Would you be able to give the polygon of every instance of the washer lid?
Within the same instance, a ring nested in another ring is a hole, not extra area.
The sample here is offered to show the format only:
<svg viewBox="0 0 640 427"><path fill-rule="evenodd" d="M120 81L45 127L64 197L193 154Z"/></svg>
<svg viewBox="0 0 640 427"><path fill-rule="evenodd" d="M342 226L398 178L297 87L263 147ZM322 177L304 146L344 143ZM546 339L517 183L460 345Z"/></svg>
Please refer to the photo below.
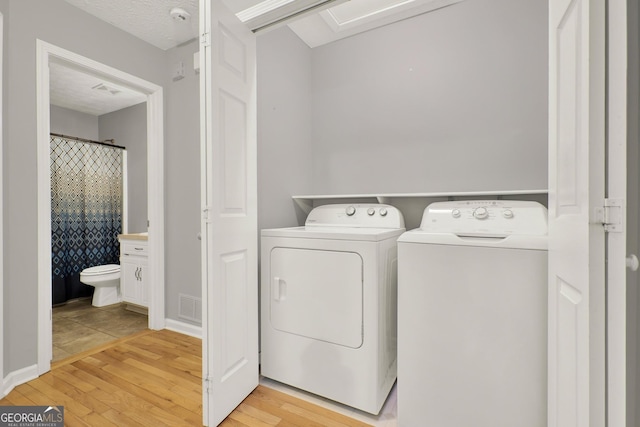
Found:
<svg viewBox="0 0 640 427"><path fill-rule="evenodd" d="M451 233L433 233L425 232L419 229L415 229L404 233L398 240L398 247L405 247L405 244L421 244L452 246L459 246L500 249L512 249L535 250L547 251L548 241L547 236L537 235L523 235L513 234L505 237L485 236L481 237L477 236L461 236Z"/></svg>
<svg viewBox="0 0 640 427"><path fill-rule="evenodd" d="M101 274L114 273L120 271L120 265L116 264L109 264L105 265L101 265L88 268L83 270L80 274L87 275L97 275Z"/></svg>

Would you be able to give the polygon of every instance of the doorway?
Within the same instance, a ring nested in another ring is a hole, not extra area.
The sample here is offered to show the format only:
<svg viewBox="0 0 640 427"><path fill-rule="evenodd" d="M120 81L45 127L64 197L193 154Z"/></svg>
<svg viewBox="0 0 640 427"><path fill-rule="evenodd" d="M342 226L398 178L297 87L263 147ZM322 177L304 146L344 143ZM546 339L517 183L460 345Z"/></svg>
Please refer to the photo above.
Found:
<svg viewBox="0 0 640 427"><path fill-rule="evenodd" d="M37 150L38 188L38 373L42 374L50 369L52 356L52 300L51 277L51 233L50 166L49 135L51 130L50 119L50 84L49 65L52 61L81 72L92 75L140 93L146 98L147 108L146 118L147 128L148 199L147 203L149 238L148 270L149 288L149 309L148 328L153 329L162 329L165 323L164 278L164 232L163 105L163 96L162 87L42 41L37 40L37 104L38 146Z"/></svg>

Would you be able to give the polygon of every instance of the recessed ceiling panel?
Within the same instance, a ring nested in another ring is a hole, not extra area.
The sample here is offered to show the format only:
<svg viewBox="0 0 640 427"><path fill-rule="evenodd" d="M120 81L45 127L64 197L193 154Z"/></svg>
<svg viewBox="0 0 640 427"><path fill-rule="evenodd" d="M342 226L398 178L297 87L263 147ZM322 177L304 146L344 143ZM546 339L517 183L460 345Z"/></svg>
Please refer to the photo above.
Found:
<svg viewBox="0 0 640 427"><path fill-rule="evenodd" d="M351 0L345 3L330 8L317 14L306 17L289 24L290 28L310 47L316 47L375 28L455 4L464 0Z"/></svg>
<svg viewBox="0 0 640 427"><path fill-rule="evenodd" d="M413 3L415 3L415 0L368 0L364 1L350 1L329 9L327 11L332 17L338 25L343 25L370 17L379 14L383 14L395 8Z"/></svg>

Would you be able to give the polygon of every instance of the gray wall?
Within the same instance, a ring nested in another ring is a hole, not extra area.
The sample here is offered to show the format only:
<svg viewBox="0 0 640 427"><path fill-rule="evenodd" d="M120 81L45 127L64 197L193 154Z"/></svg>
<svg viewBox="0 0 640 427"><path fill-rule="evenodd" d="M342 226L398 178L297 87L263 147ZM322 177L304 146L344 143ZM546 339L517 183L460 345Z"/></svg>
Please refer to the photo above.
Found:
<svg viewBox="0 0 640 427"><path fill-rule="evenodd" d="M100 140L99 135L99 126L98 117L90 114L83 113L62 107L50 105L50 132L92 140Z"/></svg>
<svg viewBox="0 0 640 427"><path fill-rule="evenodd" d="M294 194L403 193L416 192L547 189L547 3L535 0L475 0L461 3L312 49L308 48L286 27L258 36L259 228L297 225L305 220L290 198Z"/></svg>
<svg viewBox="0 0 640 427"><path fill-rule="evenodd" d="M291 195L311 193L313 188L312 181L312 152L311 117L312 51L287 27L258 36L257 42L258 112L258 177L259 229L297 225L298 221Z"/></svg>
<svg viewBox="0 0 640 427"><path fill-rule="evenodd" d="M99 116L99 140L114 139L116 145L125 146L127 150L128 194L128 232L134 233L147 231L147 207L148 203L147 198L147 115L146 102L140 104Z"/></svg>
<svg viewBox="0 0 640 427"><path fill-rule="evenodd" d="M166 96L167 120L166 124L165 167L165 196L166 246L165 251L166 273L166 312L168 318L186 322L190 320L179 317L179 293L201 299L201 261L200 242L197 238L200 228L200 147L199 110L199 75L195 74L193 67L193 55L200 47L195 41L168 51ZM171 82L169 71L177 61L183 61L185 68L185 79ZM201 324L201 321L192 323Z"/></svg>
<svg viewBox="0 0 640 427"><path fill-rule="evenodd" d="M36 89L36 39L40 39L160 85L166 81L167 64L164 52L89 15L61 0L14 0L0 3L0 9L4 14L8 33L5 39L4 66L5 76L4 143L4 268L4 347L5 351L4 372L8 373L35 364L37 360L37 271L34 267L37 259L37 244Z"/></svg>
<svg viewBox="0 0 640 427"><path fill-rule="evenodd" d="M313 49L313 180L315 193L417 192L495 190L547 188L547 2L538 0L474 0L461 3Z"/></svg>

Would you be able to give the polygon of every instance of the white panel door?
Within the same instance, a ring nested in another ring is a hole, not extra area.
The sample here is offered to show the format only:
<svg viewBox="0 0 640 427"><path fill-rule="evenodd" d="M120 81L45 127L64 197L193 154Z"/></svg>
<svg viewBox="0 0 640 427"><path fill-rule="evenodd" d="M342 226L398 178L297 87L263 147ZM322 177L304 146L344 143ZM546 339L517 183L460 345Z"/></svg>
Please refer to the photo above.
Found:
<svg viewBox="0 0 640 427"><path fill-rule="evenodd" d="M605 2L599 0L549 0L549 277L549 427L592 427L605 425L605 235L603 226L595 220L596 210L604 204L605 160Z"/></svg>
<svg viewBox="0 0 640 427"><path fill-rule="evenodd" d="M257 204L255 36L223 4L221 0L200 0L201 28L203 35L201 50L201 80L202 186L203 216L202 233L203 297L206 308L203 312L203 377L204 381L203 408L204 423L211 426L218 425L258 384Z"/></svg>

